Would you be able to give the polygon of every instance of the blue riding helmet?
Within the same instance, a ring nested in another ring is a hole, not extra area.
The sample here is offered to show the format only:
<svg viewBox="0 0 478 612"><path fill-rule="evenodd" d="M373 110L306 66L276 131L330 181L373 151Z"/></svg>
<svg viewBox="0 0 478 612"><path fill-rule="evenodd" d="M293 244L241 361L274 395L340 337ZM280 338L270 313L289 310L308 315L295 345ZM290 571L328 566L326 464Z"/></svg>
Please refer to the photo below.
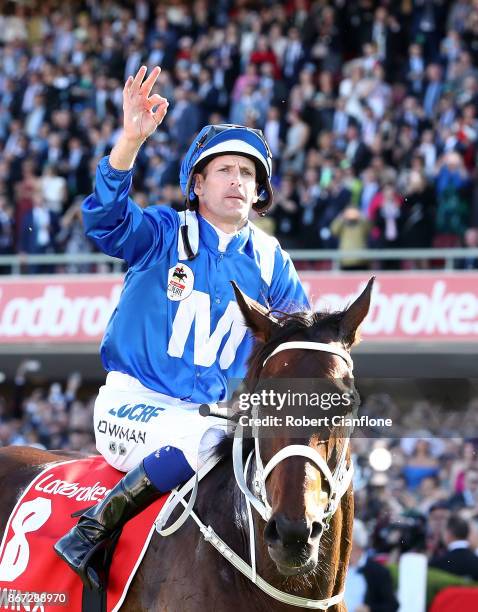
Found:
<svg viewBox="0 0 478 612"><path fill-rule="evenodd" d="M217 125L208 125L203 128L190 146L182 162L180 172L180 185L187 207L191 209L196 209L198 204L197 197L194 192L194 174L201 171L208 162L218 155L231 154L242 155L251 159L255 164L259 198L257 202L253 205L253 209L262 214L266 212L272 204L273 194L271 185L272 157L270 150L261 130L249 128L244 126L228 124L221 124Z"/></svg>

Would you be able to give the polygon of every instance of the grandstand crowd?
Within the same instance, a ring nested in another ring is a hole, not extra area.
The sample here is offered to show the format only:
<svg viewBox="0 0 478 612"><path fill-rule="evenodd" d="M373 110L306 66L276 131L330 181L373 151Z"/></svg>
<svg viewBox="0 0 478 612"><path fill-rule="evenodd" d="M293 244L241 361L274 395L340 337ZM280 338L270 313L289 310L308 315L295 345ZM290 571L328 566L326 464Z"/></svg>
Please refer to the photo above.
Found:
<svg viewBox="0 0 478 612"><path fill-rule="evenodd" d="M25 253L90 252L94 247L83 237L79 203L92 189L96 162L109 152L119 134L122 116L122 90L126 79L142 65L163 67L157 88L171 102L166 120L142 148L135 168L134 197L143 206L161 203L182 207L178 176L179 161L200 127L205 123L232 122L263 129L274 157L275 206L268 218L258 220L265 230L278 236L285 248L339 249L478 245L478 198L475 190L478 92L478 3L474 0L407 0L395 1L291 0L282 3L232 0L155 3L86 0L72 4L50 0L26 3L1 1L0 6L0 254ZM343 267L362 268L365 262L346 258ZM464 264L475 268L475 259Z"/></svg>

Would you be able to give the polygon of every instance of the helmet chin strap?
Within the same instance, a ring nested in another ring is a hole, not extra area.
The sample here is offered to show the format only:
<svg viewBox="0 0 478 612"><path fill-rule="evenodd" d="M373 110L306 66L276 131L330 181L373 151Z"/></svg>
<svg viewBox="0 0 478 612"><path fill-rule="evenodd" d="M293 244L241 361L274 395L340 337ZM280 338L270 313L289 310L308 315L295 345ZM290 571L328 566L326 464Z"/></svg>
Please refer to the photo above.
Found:
<svg viewBox="0 0 478 612"><path fill-rule="evenodd" d="M192 171L186 187L186 192L184 201L183 206L184 206L183 211L181 211L184 215L184 223L182 223L180 229L184 250L186 254L189 261L191 261L197 257L198 253L198 248L195 252L192 247L189 239L187 217L187 213L188 209L193 210L192 204L190 198L190 193L192 186L194 176Z"/></svg>
<svg viewBox="0 0 478 612"><path fill-rule="evenodd" d="M184 224L182 224L180 228L184 249L186 253L188 261L190 261L196 258L198 254L198 251L194 252L192 248L189 240L187 220L186 213L186 208L184 211Z"/></svg>

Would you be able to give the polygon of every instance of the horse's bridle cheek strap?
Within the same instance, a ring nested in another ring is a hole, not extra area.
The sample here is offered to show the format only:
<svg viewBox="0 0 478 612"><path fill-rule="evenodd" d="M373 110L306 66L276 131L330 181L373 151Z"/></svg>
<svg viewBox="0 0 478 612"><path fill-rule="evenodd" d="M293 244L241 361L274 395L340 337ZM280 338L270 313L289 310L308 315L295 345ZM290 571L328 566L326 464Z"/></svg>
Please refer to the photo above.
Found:
<svg viewBox="0 0 478 612"><path fill-rule="evenodd" d="M265 521L268 521L271 515L271 509L268 507L250 491L244 475L243 462L243 434L242 427L238 425L234 436L232 453L233 461L233 467L236 483L248 501L256 510Z"/></svg>

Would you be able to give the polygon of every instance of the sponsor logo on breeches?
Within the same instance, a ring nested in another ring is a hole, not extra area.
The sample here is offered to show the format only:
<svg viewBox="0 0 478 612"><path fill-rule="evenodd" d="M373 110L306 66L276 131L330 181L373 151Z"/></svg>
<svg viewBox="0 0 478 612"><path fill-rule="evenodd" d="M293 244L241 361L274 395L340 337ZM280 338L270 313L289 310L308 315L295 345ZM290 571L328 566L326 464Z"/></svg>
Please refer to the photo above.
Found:
<svg viewBox="0 0 478 612"><path fill-rule="evenodd" d="M152 418L158 416L160 412L165 410L164 408L143 404L132 405L126 404L118 408L114 407L109 410L110 415L120 418L126 418L132 421L139 421L147 423Z"/></svg>
<svg viewBox="0 0 478 612"><path fill-rule="evenodd" d="M137 443L140 442L144 444L146 443L146 432L138 431L119 425L110 423L105 420L99 420L97 427L97 431L102 434L107 434L112 437L116 438L120 440L132 441Z"/></svg>

